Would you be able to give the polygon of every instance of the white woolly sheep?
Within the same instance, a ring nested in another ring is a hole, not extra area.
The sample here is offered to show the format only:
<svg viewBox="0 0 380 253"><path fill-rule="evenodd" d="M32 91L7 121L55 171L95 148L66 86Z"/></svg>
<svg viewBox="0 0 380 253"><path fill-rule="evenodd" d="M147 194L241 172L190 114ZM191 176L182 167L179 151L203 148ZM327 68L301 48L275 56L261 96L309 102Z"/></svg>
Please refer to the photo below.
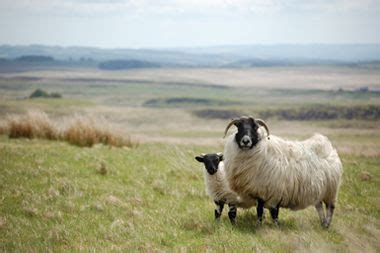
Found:
<svg viewBox="0 0 380 253"><path fill-rule="evenodd" d="M225 136L232 125L237 127L238 131L227 138L224 151L224 160L226 176L232 190L242 197L250 197L259 199L257 209L259 223L262 219L263 207L269 208L273 220L277 224L279 208L283 207L295 210L303 209L311 205L315 206L323 226L328 227L331 222L343 170L340 158L330 142L325 136L318 134L304 141L289 141L273 135L269 136L269 131L264 121L243 116L230 122L225 130ZM326 216L322 204L326 204Z"/></svg>
<svg viewBox="0 0 380 253"><path fill-rule="evenodd" d="M207 193L216 205L215 214L215 219L219 219L222 213L224 205L226 202L229 206L229 210L228 215L230 220L234 225L238 206L239 207L248 208L256 204L256 199L248 198L243 200L234 192L230 188L226 179L225 174L223 160L223 153L214 153L210 154L203 154L195 157L196 161L203 163L205 167L204 174L206 189Z"/></svg>

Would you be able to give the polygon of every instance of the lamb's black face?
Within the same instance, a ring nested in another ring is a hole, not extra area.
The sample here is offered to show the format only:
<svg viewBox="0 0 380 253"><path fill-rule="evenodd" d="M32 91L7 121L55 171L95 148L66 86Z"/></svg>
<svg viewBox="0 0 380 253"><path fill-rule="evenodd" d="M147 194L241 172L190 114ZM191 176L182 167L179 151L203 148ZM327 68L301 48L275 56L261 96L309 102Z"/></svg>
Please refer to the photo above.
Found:
<svg viewBox="0 0 380 253"><path fill-rule="evenodd" d="M238 131L235 136L235 138L236 142L241 149L246 150L251 149L256 145L259 140L258 134L257 131L259 127L257 123L256 123L254 119L249 117L250 118L242 118L237 122L234 125L237 127Z"/></svg>
<svg viewBox="0 0 380 253"><path fill-rule="evenodd" d="M223 161L223 155L220 153L215 153L211 154L203 154L199 156L196 156L195 159L199 162L204 163L205 167L205 168L210 175L212 175L216 173L220 162Z"/></svg>

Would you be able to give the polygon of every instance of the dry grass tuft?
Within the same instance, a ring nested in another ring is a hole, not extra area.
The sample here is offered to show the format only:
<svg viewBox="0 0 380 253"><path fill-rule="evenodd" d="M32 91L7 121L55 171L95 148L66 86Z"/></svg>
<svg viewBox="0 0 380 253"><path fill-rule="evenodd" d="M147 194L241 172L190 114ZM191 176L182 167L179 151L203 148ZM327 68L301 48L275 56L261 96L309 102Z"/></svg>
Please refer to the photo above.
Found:
<svg viewBox="0 0 380 253"><path fill-rule="evenodd" d="M100 167L98 171L99 174L103 175L103 176L107 174L108 171L105 163L103 162L101 162Z"/></svg>
<svg viewBox="0 0 380 253"><path fill-rule="evenodd" d="M64 134L64 139L70 143L78 146L85 147L90 147L98 143L102 143L108 145L119 147L124 146L132 146L131 141L127 138L122 137L121 135L116 133L104 119L95 119L91 117L85 117L76 115L71 121L69 125Z"/></svg>
<svg viewBox="0 0 380 253"><path fill-rule="evenodd" d="M360 173L360 177L361 181L370 181L371 179L371 174L367 171L361 171Z"/></svg>
<svg viewBox="0 0 380 253"><path fill-rule="evenodd" d="M0 135L8 135L9 131L7 122L5 121L0 121Z"/></svg>
<svg viewBox="0 0 380 253"><path fill-rule="evenodd" d="M59 138L59 130L55 125L49 118L46 113L35 111L30 111L25 115L16 115L8 116L7 120L7 124L8 134L10 138L22 138L20 137L29 138L39 138L44 139L55 140Z"/></svg>
<svg viewBox="0 0 380 253"><path fill-rule="evenodd" d="M130 137L121 133L121 132L114 128L103 118L98 118L81 116L77 115L73 117L65 119L60 122L53 122L45 112L31 111L24 115L12 115L8 116L5 122L0 122L0 134L6 134L11 138L36 138L52 140L63 140L68 142L71 144L83 147L91 147L96 144L100 143L106 145L120 147L124 146L129 147L133 147L138 146L136 142L132 141ZM60 128L59 126L65 126Z"/></svg>
<svg viewBox="0 0 380 253"><path fill-rule="evenodd" d="M113 195L110 195L106 197L106 201L107 203L112 205L119 206L123 205L123 204L122 200L117 197Z"/></svg>
<svg viewBox="0 0 380 253"><path fill-rule="evenodd" d="M70 143L75 145L84 147L85 146L90 147L97 143L101 143L107 145L119 147L123 146L132 147L135 145L128 136L124 136L116 130L111 127L104 119L95 119L90 117L76 116L70 122L68 127L63 134L63 138Z"/></svg>
<svg viewBox="0 0 380 253"><path fill-rule="evenodd" d="M5 217L1 217L0 215L0 229L5 228L7 224L7 219Z"/></svg>

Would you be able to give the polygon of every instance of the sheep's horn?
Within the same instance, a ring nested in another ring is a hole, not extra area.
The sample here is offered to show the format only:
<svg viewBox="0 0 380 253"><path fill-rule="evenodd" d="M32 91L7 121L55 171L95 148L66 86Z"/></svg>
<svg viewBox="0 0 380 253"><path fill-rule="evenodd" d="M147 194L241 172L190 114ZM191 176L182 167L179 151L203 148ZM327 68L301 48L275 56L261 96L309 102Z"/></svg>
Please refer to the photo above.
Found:
<svg viewBox="0 0 380 253"><path fill-rule="evenodd" d="M228 125L227 126L224 133L224 137L222 138L225 138L230 127L234 124L240 121L240 119L232 119Z"/></svg>
<svg viewBox="0 0 380 253"><path fill-rule="evenodd" d="M255 119L255 121L258 125L262 126L266 129L268 137L270 134L269 129L265 122L263 120L259 119Z"/></svg>

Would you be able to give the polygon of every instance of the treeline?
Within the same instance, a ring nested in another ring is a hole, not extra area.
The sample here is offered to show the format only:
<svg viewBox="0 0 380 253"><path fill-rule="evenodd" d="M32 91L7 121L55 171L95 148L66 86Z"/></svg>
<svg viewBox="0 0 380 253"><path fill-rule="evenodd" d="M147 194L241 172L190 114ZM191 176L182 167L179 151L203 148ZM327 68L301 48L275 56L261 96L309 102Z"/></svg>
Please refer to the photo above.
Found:
<svg viewBox="0 0 380 253"><path fill-rule="evenodd" d="M350 120L354 119L365 120L380 120L380 106L376 105L344 106L324 106L319 105L317 106L296 108L292 109L284 109L272 110L264 111L259 113L260 117L265 118L277 117L278 118L288 120L322 120L345 119Z"/></svg>
<svg viewBox="0 0 380 253"><path fill-rule="evenodd" d="M266 110L260 111L254 114L263 119L274 118L285 120L298 120L302 121L313 120L334 120L338 119L353 120L380 120L380 105L369 105L347 106L332 106L316 105L314 106L282 109ZM243 115L247 115L251 114L241 111L223 109L204 109L193 111L193 114L201 118L216 119L229 119Z"/></svg>
<svg viewBox="0 0 380 253"><path fill-rule="evenodd" d="M160 65L158 64L146 61L132 60L113 60L109 61L102 62L97 66L101 69L106 70L121 70L126 69L145 68L151 68L160 67Z"/></svg>
<svg viewBox="0 0 380 253"><path fill-rule="evenodd" d="M239 104L238 102L234 101L215 99L201 98L179 97L173 97L171 98L159 98L147 100L143 105L147 107L182 107L203 106L219 106L234 105Z"/></svg>

